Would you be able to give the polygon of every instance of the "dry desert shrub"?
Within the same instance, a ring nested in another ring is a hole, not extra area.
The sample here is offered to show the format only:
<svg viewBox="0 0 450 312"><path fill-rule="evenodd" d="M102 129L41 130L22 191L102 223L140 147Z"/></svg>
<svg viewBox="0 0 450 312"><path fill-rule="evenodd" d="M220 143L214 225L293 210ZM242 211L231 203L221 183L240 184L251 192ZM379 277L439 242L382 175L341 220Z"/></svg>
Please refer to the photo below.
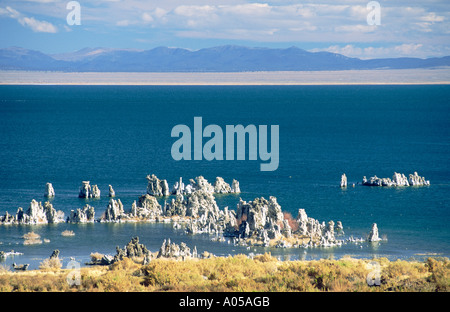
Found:
<svg viewBox="0 0 450 312"><path fill-rule="evenodd" d="M244 255L203 259L189 259L184 261L172 259L153 259L148 265L142 265L128 258L108 266L94 266L81 268L81 285L72 288L66 281L67 270L61 270L58 262L53 259L44 260L41 266L46 271L31 271L19 273L6 272L0 273L0 291L97 291L101 292L128 291L230 291L234 292L257 291L274 291L278 292L297 291L374 292L381 291L449 291L449 281L450 263L449 259L429 259L425 262L391 261L385 258L369 260L346 258L337 260L293 261L278 261L269 254L256 256L252 259ZM374 262L379 263L380 275L380 285L369 287L366 280Z"/></svg>
<svg viewBox="0 0 450 312"><path fill-rule="evenodd" d="M62 262L59 258L55 257L53 258L46 259L40 263L39 268L40 270L49 271L56 270L60 270L62 266Z"/></svg>

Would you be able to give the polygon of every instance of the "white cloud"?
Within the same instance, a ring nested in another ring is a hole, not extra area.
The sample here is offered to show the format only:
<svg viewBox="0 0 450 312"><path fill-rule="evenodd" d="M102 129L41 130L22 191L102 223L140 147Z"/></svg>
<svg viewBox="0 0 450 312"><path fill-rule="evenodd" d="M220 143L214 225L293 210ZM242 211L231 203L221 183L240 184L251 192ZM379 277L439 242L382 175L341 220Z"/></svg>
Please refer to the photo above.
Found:
<svg viewBox="0 0 450 312"><path fill-rule="evenodd" d="M238 16L268 16L272 11L273 7L267 4L257 3L248 3L250 4L234 5L222 5L217 8L225 14L230 14Z"/></svg>
<svg viewBox="0 0 450 312"><path fill-rule="evenodd" d="M16 10L8 6L5 8L0 8L0 15L6 15L11 18L15 19L22 25L29 28L35 32L55 33L58 31L57 27L50 23L51 22L37 20L33 17L29 17L25 16Z"/></svg>
<svg viewBox="0 0 450 312"><path fill-rule="evenodd" d="M445 18L443 16L439 16L435 14L437 13L431 12L426 15L420 18L422 20L428 22L440 22L444 21Z"/></svg>
<svg viewBox="0 0 450 312"><path fill-rule="evenodd" d="M352 32L363 33L372 32L376 30L378 30L377 29L376 25L358 24L354 25L344 25L335 27L334 30L339 33L340 32Z"/></svg>
<svg viewBox="0 0 450 312"><path fill-rule="evenodd" d="M212 14L216 11L216 8L212 6L207 5L203 6L182 5L177 7L173 10L174 14L181 16L190 17L206 17Z"/></svg>
<svg viewBox="0 0 450 312"><path fill-rule="evenodd" d="M59 0L24 0L30 2L45 3L53 3L61 1Z"/></svg>
<svg viewBox="0 0 450 312"><path fill-rule="evenodd" d="M148 13L144 12L141 17L144 22L146 23L150 23L154 21L153 17Z"/></svg>
<svg viewBox="0 0 450 312"><path fill-rule="evenodd" d="M421 44L401 44L403 45L395 46L393 50L401 55L404 55L409 56L415 54L415 52L416 52L424 46Z"/></svg>
<svg viewBox="0 0 450 312"><path fill-rule="evenodd" d="M350 44L344 46L334 45L324 49L310 49L311 52L327 51L328 52L341 54L350 57L355 57L363 59L367 59L397 57L421 57L426 58L438 54L441 56L448 55L450 49L442 47L426 47L422 44L418 43L410 43L408 44L403 44L392 46L372 47L374 46L364 47L360 47Z"/></svg>
<svg viewBox="0 0 450 312"><path fill-rule="evenodd" d="M117 21L116 25L119 26L123 26L125 27L130 25L130 21L128 20L119 20L121 21Z"/></svg>
<svg viewBox="0 0 450 312"><path fill-rule="evenodd" d="M292 1L274 1L267 3L239 3L223 4L211 0L212 4L205 4L206 1L197 1L179 5L177 0L172 2L173 7L161 9L157 7L146 11L148 15L140 17L143 23L151 22L153 26L159 28L167 33L188 35L195 34L195 38L207 38L245 40L252 36L254 41L297 41L322 42L326 41L337 42L373 42L377 41L400 42L414 42L425 33L445 33L449 27L445 27L450 12L434 12L422 6L417 6L413 1L410 6L401 6L395 3L381 7L382 25L367 25L367 14L371 11L357 0L342 1L338 4L325 0L319 2L305 2L293 4Z"/></svg>
<svg viewBox="0 0 450 312"><path fill-rule="evenodd" d="M158 6L155 10L154 8L153 14L156 18L160 18L165 17L163 16L167 14L167 11L159 7Z"/></svg>
<svg viewBox="0 0 450 312"><path fill-rule="evenodd" d="M44 21L39 21L32 17L22 17L17 20L24 26L26 26L30 28L35 32L37 32L56 33L58 31L56 27L52 24L48 22Z"/></svg>
<svg viewBox="0 0 450 312"><path fill-rule="evenodd" d="M367 25L367 15L370 11L365 5L370 1L352 0L269 0L265 1L255 0L129 0L125 1L113 0L94 0L80 2L82 9L83 26L91 30L94 36L96 30L117 40L116 31L119 26L121 34L130 29L130 39L149 35L153 39L159 39L167 45L177 45L181 38L240 40L251 46L252 42L260 46L270 42L294 44L301 47L305 42L309 45L315 43L349 53L356 56L366 57L401 54L406 55L410 54L421 55L434 52L439 53L437 49L433 50L432 46L450 46L450 7L447 0L424 1L420 0L409 0L405 3L399 0L381 1L381 25ZM65 6L66 0L30 0L26 1L2 0L4 8L0 8L0 16L8 16L17 20L23 25L38 32L53 32L58 31L54 25L39 19L51 21L62 19L67 12ZM56 2L49 6L46 2Z"/></svg>

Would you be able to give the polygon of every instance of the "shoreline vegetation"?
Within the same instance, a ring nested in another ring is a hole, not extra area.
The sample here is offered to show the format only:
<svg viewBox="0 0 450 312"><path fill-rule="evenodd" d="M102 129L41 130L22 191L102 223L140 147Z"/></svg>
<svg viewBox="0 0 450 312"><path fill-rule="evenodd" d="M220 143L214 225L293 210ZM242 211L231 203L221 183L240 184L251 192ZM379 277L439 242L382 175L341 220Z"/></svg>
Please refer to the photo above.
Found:
<svg viewBox="0 0 450 312"><path fill-rule="evenodd" d="M140 86L147 85L151 86L202 85L313 85L409 85L432 84L450 84L450 71L448 66L430 69L401 69L391 70L387 69L371 70L310 71L266 71L244 72L67 72L45 71L26 71L0 70L0 85L128 85Z"/></svg>
<svg viewBox="0 0 450 312"><path fill-rule="evenodd" d="M159 292L163 291L178 292L349 292L448 292L450 288L450 261L446 258L429 258L423 262L399 260L390 262L387 258L368 259L359 259L344 257L339 260L279 261L268 253L250 257L242 254L225 257L193 258L185 259L160 257L143 264L143 257L126 257L110 265L83 267L77 271L72 269L61 269L61 262L56 252L42 263L39 270L21 271L12 272L0 265L0 292ZM77 277L79 282L73 282Z"/></svg>
<svg viewBox="0 0 450 312"><path fill-rule="evenodd" d="M429 257L422 262L401 260L391 261L386 258L360 259L345 256L337 260L332 259L280 261L269 253L245 255L241 254L218 257L206 251L198 255L196 248L192 250L184 243L177 244L165 239L158 252L150 252L145 245L139 243L139 237L133 237L129 243L122 248L116 247L116 256L105 255L97 252L91 253L91 261L83 268L72 257L64 270L60 250L54 250L49 258L42 260L38 270L29 270L21 265L12 264L12 272L8 267L0 265L0 292L448 292L450 288L450 260L444 257Z"/></svg>

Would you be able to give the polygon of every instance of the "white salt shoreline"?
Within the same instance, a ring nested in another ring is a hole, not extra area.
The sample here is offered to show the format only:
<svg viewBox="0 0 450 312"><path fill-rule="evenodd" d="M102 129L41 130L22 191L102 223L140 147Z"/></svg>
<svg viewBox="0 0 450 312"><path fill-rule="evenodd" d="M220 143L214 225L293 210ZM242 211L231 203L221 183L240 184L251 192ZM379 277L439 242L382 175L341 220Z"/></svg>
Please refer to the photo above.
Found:
<svg viewBox="0 0 450 312"><path fill-rule="evenodd" d="M180 85L291 85L421 85L450 84L450 67L432 69L373 70L316 71L250 72L195 72L191 73L173 72L77 72L9 71L0 71L0 85L150 85L158 86L167 85L171 86Z"/></svg>

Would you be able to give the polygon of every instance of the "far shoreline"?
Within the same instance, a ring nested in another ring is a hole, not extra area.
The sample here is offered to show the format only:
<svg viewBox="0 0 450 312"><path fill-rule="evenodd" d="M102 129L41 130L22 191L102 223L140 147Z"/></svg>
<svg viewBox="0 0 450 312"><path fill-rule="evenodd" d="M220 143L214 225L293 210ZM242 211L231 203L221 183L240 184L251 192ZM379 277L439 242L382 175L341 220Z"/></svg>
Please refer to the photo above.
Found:
<svg viewBox="0 0 450 312"><path fill-rule="evenodd" d="M334 85L338 86L346 85L450 85L450 67L431 69L402 69L392 70L388 69L370 70L315 71L272 71L250 72L73 72L29 71L8 71L0 70L0 85L47 85L51 86L62 85L73 86L77 85L108 86L266 86L293 86Z"/></svg>

